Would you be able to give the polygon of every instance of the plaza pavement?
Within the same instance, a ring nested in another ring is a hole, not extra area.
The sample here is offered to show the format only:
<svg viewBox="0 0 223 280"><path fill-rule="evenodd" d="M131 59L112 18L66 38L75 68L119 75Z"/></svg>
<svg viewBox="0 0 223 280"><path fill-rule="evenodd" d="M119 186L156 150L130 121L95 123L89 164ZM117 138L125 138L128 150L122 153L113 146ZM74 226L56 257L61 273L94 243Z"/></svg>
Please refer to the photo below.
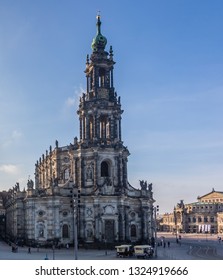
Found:
<svg viewBox="0 0 223 280"><path fill-rule="evenodd" d="M41 248L38 251L37 248L31 248L31 253L28 253L28 247L19 247L17 253L12 252L10 246L4 242L0 242L0 260L42 260L47 259L51 260L55 259L56 260L75 260L74 248L64 249L56 249L56 250ZM151 260L161 260L168 259L172 260L176 259L180 260L181 259L191 259L191 257L188 253L188 246L183 246L185 245L180 246L176 244L171 243L169 248L158 247L157 252L157 258L151 258ZM115 260L117 259L115 250L96 250L88 249L90 250L83 249L79 249L77 256L79 260ZM138 260L134 257L130 258L130 260Z"/></svg>
<svg viewBox="0 0 223 280"><path fill-rule="evenodd" d="M223 259L223 242L218 247L217 236L208 236L208 240L206 236L186 235L182 235L182 239L180 243L177 244L174 236L169 234L165 234L164 238L166 242L166 247L160 246L157 247L157 256L150 259L151 260L192 260L199 259L197 254L193 252L193 248L198 248L200 244L209 248L216 248L217 256L213 255L212 258L218 259ZM73 248L65 249L66 248L53 250L50 248L47 249L43 248L31 248L31 254L28 253L28 247L18 247L18 253L13 253L10 246L4 242L0 240L0 260L42 260L46 259L53 260L75 260L75 253ZM79 249L78 251L77 258L80 260L117 260L115 248L114 250L105 250ZM162 240L163 236L161 234L158 236L158 240ZM131 260L138 260L134 257L127 259ZM170 245L168 248L167 243L170 240ZM207 252L206 258L210 257Z"/></svg>

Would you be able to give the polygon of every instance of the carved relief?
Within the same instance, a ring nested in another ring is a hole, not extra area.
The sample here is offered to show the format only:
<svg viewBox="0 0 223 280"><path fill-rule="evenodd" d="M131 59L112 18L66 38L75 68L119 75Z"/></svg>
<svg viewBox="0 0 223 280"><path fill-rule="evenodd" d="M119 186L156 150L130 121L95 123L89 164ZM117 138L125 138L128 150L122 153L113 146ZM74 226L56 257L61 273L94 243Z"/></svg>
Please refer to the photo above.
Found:
<svg viewBox="0 0 223 280"><path fill-rule="evenodd" d="M106 215L110 214L114 214L115 210L115 208L111 205L106 205L104 208L104 214L108 214Z"/></svg>
<svg viewBox="0 0 223 280"><path fill-rule="evenodd" d="M86 170L86 177L85 175L86 181L92 181L93 179L93 174L94 168L93 167L93 163L91 163L87 165Z"/></svg>
<svg viewBox="0 0 223 280"><path fill-rule="evenodd" d="M94 237L93 224L91 223L87 223L86 228L85 235L86 233L86 241L88 242L92 242Z"/></svg>
<svg viewBox="0 0 223 280"><path fill-rule="evenodd" d="M105 181L102 188L102 193L108 195L110 195L114 194L114 186L113 186L111 178L107 178L109 177L105 178Z"/></svg>

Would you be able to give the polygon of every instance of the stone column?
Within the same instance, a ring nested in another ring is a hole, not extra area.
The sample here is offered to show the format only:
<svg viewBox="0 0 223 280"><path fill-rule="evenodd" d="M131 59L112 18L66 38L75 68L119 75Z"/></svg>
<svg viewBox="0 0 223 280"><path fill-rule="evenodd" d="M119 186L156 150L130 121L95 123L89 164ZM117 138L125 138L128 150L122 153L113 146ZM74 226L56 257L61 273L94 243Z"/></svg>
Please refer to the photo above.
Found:
<svg viewBox="0 0 223 280"><path fill-rule="evenodd" d="M89 119L89 115L86 115L86 119L85 122L86 120L85 126L86 126L85 130L86 128L85 132L86 136L85 134L85 139L88 140L89 140L90 136L90 128Z"/></svg>
<svg viewBox="0 0 223 280"><path fill-rule="evenodd" d="M95 238L100 241L101 241L100 239L101 237L99 233L101 232L100 223L99 207L98 200L96 199L95 198L93 207L94 209L94 218L95 224L94 222L95 226L94 230Z"/></svg>
<svg viewBox="0 0 223 280"><path fill-rule="evenodd" d="M85 218L85 214L86 204L85 206L83 202L80 206L79 204L78 211L78 236L79 238L83 238L84 240L85 236L85 222L86 224Z"/></svg>
<svg viewBox="0 0 223 280"><path fill-rule="evenodd" d="M118 216L119 220L118 223L119 221L118 229L119 235L118 239L120 239L117 241L124 241L125 237L125 216L124 205L119 205L118 208Z"/></svg>
<svg viewBox="0 0 223 280"><path fill-rule="evenodd" d="M83 140L87 139L86 138L86 118L87 117L83 116Z"/></svg>
<svg viewBox="0 0 223 280"><path fill-rule="evenodd" d="M94 176L93 174L94 182L94 189L98 188L97 187L97 175L98 171L97 173L98 165L98 156L96 151L94 154Z"/></svg>
<svg viewBox="0 0 223 280"><path fill-rule="evenodd" d="M142 206L142 239L144 242L148 241L148 223L149 219L148 214L148 207Z"/></svg>
<svg viewBox="0 0 223 280"><path fill-rule="evenodd" d="M122 162L123 162L123 166L122 164L123 168L123 186L126 187L127 185L127 160L125 157Z"/></svg>
<svg viewBox="0 0 223 280"><path fill-rule="evenodd" d="M122 138L121 135L121 116L119 119L119 129L118 133L119 131L119 137L118 135L120 142Z"/></svg>
<svg viewBox="0 0 223 280"><path fill-rule="evenodd" d="M113 68L112 66L110 73L110 78L111 80L110 79L111 88L113 88Z"/></svg>
<svg viewBox="0 0 223 280"><path fill-rule="evenodd" d="M118 158L118 169L119 179L118 177L119 183L119 187L121 188L122 194L124 190L123 189L123 175L122 160L122 155L120 154Z"/></svg>
<svg viewBox="0 0 223 280"><path fill-rule="evenodd" d="M97 115L93 115L93 139L96 140L97 140Z"/></svg>
<svg viewBox="0 0 223 280"><path fill-rule="evenodd" d="M80 124L79 122L80 136L80 140L84 139L83 138L83 120L81 116L80 116L79 120Z"/></svg>
<svg viewBox="0 0 223 280"><path fill-rule="evenodd" d="M130 234L129 221L130 223L128 215L129 207L130 206L125 206L125 236L124 236L126 241L126 239L130 240Z"/></svg>

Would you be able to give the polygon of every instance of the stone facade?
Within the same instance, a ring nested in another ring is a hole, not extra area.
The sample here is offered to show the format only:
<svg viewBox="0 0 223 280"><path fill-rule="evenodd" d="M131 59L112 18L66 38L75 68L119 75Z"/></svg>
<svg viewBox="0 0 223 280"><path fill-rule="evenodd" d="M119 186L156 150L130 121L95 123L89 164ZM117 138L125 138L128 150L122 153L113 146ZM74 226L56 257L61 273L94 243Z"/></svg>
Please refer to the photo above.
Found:
<svg viewBox="0 0 223 280"><path fill-rule="evenodd" d="M79 118L79 140L76 136L70 145L60 147L57 140L54 148L50 147L48 151L40 157L35 166L35 182L29 179L26 191L20 191L19 186L13 189L6 204L7 226L8 233L15 238L22 238L26 240L41 243L55 241L64 244L74 242L74 227L77 222L77 232L79 243L149 242L153 236L153 198L152 185L140 180L140 187L136 188L130 185L128 181L127 166L129 151L123 144L121 130L121 116L123 112L120 99L115 91L113 77L114 63L112 46L108 53L105 49L107 40L101 33L101 23L99 15L97 21L97 34L92 43L92 56L87 56L86 65L86 92L81 96L77 113Z"/></svg>
<svg viewBox="0 0 223 280"><path fill-rule="evenodd" d="M4 194L0 193L0 239L3 238L5 238L5 230L6 226L5 211L4 203L3 199L3 195Z"/></svg>
<svg viewBox="0 0 223 280"><path fill-rule="evenodd" d="M182 201L175 206L173 213L163 215L162 220L160 223L161 229L164 231L178 232L197 233L223 233L223 192L215 191L214 188L211 192L198 198L196 202L187 204L184 204Z"/></svg>

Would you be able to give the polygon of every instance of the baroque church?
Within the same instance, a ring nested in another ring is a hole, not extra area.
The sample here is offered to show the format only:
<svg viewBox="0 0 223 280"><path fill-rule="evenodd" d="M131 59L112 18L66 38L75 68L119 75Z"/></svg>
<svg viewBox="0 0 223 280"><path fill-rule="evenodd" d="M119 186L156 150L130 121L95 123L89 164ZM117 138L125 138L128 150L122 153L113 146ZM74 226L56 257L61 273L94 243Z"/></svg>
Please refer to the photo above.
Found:
<svg viewBox="0 0 223 280"><path fill-rule="evenodd" d="M130 153L122 141L121 124L123 110L121 106L120 98L115 91L113 73L115 64L112 47L106 52L107 38L101 34L101 23L100 16L97 16L96 28L97 33L91 45L92 51L91 55L87 56L85 73L86 77L86 91L80 98L77 114L79 118L79 140L76 136L70 145L60 147L58 141L55 142L55 148L51 147L40 157L35 166L35 182L29 179L26 190L21 191L18 184L5 194L6 228L6 234L15 239L23 239L27 242L34 242L42 244L52 241L62 244L73 244L76 236L79 244L94 243L121 243L126 242L149 243L154 237L153 198L152 185L143 180L137 188L130 185L128 181L127 163Z"/></svg>

